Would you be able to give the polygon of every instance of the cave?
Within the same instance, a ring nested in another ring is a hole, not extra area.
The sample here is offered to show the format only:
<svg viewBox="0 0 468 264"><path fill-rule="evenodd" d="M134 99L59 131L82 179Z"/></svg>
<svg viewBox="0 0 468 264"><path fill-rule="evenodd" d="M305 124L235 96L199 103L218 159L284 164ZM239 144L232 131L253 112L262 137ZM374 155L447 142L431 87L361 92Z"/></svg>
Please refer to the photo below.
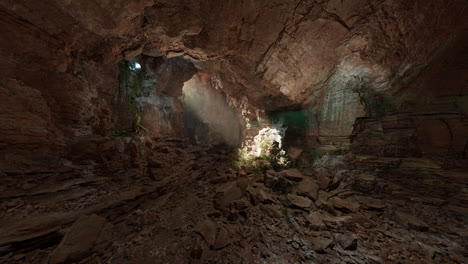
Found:
<svg viewBox="0 0 468 264"><path fill-rule="evenodd" d="M468 3L464 0L347 0L168 1L164 0L54 1L0 0L0 183L0 263L348 263L363 264L468 263Z"/></svg>

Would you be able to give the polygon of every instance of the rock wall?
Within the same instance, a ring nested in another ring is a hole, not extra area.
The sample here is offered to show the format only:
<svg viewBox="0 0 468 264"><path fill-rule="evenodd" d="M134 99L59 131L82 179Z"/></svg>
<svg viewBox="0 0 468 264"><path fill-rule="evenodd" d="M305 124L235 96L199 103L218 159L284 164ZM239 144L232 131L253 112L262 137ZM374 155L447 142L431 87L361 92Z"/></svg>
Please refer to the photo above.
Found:
<svg viewBox="0 0 468 264"><path fill-rule="evenodd" d="M394 112L384 117L380 120L370 119L361 119L356 122L353 139L353 148L355 152L365 154L372 154L380 156L405 157L416 157L424 155L436 155L443 156L449 154L459 157L467 158L468 144L468 78L467 51L468 30L460 31L458 39L450 43L446 52L438 56L425 72L394 95L393 100L396 108Z"/></svg>
<svg viewBox="0 0 468 264"><path fill-rule="evenodd" d="M367 119L359 119L356 124L352 142L352 148L355 153L362 154L370 154L378 156L391 157L420 157L424 155L442 155L453 154L457 156L466 158L468 147L468 120L465 116L458 114L432 114L426 115L409 113L385 117L383 120Z"/></svg>
<svg viewBox="0 0 468 264"><path fill-rule="evenodd" d="M0 44L0 78L20 85L25 92L18 92L16 88L5 88L10 93L23 93L42 110L35 112L37 119L11 128L15 131L42 131L34 134L34 140L45 146L46 152L61 157L60 151L73 152L69 147L107 134L114 126L112 99L119 89L117 63L124 58L128 60L141 54L170 57L179 56L205 62L204 72L208 72L220 82L224 93L252 109L271 111L297 109L308 107L316 108L322 118L319 137L331 136L330 143L336 140L341 142L350 135L355 118L363 115L365 108L353 91L395 95L408 93L417 95L426 86L436 93L445 90L444 84L455 88L457 83L432 82L427 72L441 54L464 49L450 43L462 43L466 35L467 20L465 14L466 0L435 1L373 0L337 1L266 0L254 1L168 1L164 0L112 1L99 1L91 0L35 2L23 0L1 0L0 5ZM8 160L17 153L27 161L32 158L12 146L6 132L1 132L2 160ZM4 91L2 108L9 109L25 103L18 94L9 98ZM456 79L466 71L454 67L445 70L441 78ZM24 146L32 142L32 137L16 137L16 144ZM144 117L145 124L154 123L158 110ZM29 116L32 110L18 109L18 119ZM11 120L11 115L4 110L1 114L3 120ZM169 130L170 123L151 128L159 133L162 126ZM169 102L162 100L157 108L164 108ZM465 69L466 59L458 62ZM412 88L414 83L419 83L419 88ZM460 83L466 87L466 80Z"/></svg>

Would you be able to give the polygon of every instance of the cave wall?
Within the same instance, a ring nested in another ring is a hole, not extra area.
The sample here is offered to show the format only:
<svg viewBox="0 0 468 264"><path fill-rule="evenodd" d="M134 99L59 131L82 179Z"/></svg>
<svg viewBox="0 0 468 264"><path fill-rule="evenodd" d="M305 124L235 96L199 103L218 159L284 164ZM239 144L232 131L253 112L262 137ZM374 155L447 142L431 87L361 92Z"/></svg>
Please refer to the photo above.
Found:
<svg viewBox="0 0 468 264"><path fill-rule="evenodd" d="M383 117L379 120L370 118L361 118L356 121L352 138L353 142L353 149L356 153L371 154L381 156L400 157L441 156L449 155L455 157L467 158L468 152L468 56L468 32L466 28L458 34L457 39L448 44L447 51L435 58L433 63L413 81L407 84L394 94L395 112Z"/></svg>
<svg viewBox="0 0 468 264"><path fill-rule="evenodd" d="M456 60L462 67L447 68L439 81L432 81L429 67L436 64L437 58L453 48L450 43L459 43L467 24L465 0L434 1L372 0L338 1L263 0L257 1L169 1L165 0L113 1L51 1L1 0L0 5L0 48L1 104L2 136L0 140L1 169L9 171L14 163L26 160L45 161L41 170L59 161L59 157L85 151L83 146L104 136L116 125L111 101L119 88L117 63L124 58L128 60L141 54L170 57L181 56L205 62L205 70L219 81L224 93L246 111L249 118L256 118L258 112L275 110L311 107L322 117L317 136L327 143L341 142L349 138L356 117L362 116L366 109L353 91L398 95L413 90L416 95L431 90L436 94L458 89L459 84L442 80L459 78L465 71L466 60ZM98 149L104 144L92 142L90 149ZM12 136L13 132L26 131L22 136ZM413 88L412 83L419 83L418 88ZM154 113L144 118L150 120Z"/></svg>

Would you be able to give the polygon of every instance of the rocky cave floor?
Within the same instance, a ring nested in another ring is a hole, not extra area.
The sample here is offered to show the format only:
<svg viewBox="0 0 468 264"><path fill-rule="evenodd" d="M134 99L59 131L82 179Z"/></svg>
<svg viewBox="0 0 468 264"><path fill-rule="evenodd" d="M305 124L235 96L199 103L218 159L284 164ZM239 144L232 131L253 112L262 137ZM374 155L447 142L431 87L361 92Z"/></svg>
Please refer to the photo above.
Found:
<svg viewBox="0 0 468 264"><path fill-rule="evenodd" d="M325 155L314 166L277 172L270 170L262 174L252 174L242 170L234 171L231 166L236 157L235 152L227 148L206 148L175 140L160 140L155 145L146 170L139 169L111 172L102 169L97 165L69 166L58 172L17 176L14 182L3 184L0 199L0 263L141 263L468 263L467 197L467 182L466 172L443 168L431 160Z"/></svg>

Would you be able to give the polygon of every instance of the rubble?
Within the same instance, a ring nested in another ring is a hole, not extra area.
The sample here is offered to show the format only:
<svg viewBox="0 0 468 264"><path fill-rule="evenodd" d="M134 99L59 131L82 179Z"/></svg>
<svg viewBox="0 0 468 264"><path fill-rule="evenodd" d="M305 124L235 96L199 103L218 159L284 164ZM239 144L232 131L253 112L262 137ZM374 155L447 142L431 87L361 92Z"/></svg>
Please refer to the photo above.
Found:
<svg viewBox="0 0 468 264"><path fill-rule="evenodd" d="M88 262L109 262L113 263L144 262L150 249L157 258L169 262L183 263L188 262L198 263L228 261L237 263L248 260L252 263L288 263L292 260L302 263L338 263L345 261L352 263L396 263L402 259L413 259L410 263L464 263L467 255L462 243L466 238L462 222L445 214L443 208L435 218L423 218L438 207L431 207L416 200L403 200L393 194L394 187L381 179L374 178L378 184L390 186L389 193L367 195L353 185L354 178L340 176L339 187L332 187L333 177L323 173L317 175L317 181L294 170L296 183L287 194L278 193L271 186L256 178L229 169L229 155L224 156L225 164L214 171L211 166L212 158L209 154L202 160L188 154L179 155L180 161L173 160L173 150L167 148L169 159L153 168L154 172L164 176L157 180L150 178L138 178L139 173L110 181L106 178L79 185L82 181L78 180L66 186L81 186L77 194L61 196L63 192L51 192L46 195L57 195L56 210L64 206L71 206L87 196L81 196L82 189L100 187L103 195L101 200L91 207L84 203L89 216L81 216L83 211L67 215L59 213L34 220L20 221L15 225L7 226L0 236L0 260L4 263L35 263L44 258L49 258L49 263ZM9 210L11 215L27 214L26 207L29 203L26 198L11 198L0 206ZM285 173L270 170L265 173L266 177L279 180ZM142 181L140 186L119 189L126 178L134 184ZM67 231L63 238L59 231L63 226ZM32 247L29 241L33 241L36 247ZM440 227L453 226L445 230ZM182 173L187 177L181 178Z"/></svg>

